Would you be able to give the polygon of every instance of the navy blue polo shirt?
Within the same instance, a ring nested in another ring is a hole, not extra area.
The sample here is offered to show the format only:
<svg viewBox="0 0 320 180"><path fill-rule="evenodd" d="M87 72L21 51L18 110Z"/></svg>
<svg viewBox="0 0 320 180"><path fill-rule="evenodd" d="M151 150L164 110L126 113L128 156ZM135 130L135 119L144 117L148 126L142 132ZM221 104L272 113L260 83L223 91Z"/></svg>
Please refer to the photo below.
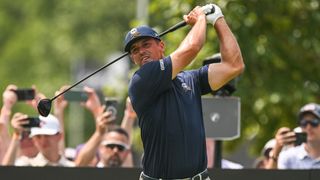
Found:
<svg viewBox="0 0 320 180"><path fill-rule="evenodd" d="M172 64L170 56L159 61L155 61L144 64L133 76L129 85L129 95L134 109L138 115L144 149L144 156L142 161L144 174L156 178L181 178L190 177L205 170L207 165L205 133L202 114L201 99L201 95L212 91L208 82L208 66L201 67L200 69L180 72L172 81Z"/></svg>

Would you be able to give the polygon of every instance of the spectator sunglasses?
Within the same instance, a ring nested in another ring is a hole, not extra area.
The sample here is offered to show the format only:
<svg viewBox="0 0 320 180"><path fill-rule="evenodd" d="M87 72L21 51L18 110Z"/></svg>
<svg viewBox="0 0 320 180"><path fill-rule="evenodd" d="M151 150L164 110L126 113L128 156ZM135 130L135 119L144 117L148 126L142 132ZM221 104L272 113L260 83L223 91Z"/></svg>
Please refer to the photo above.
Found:
<svg viewBox="0 0 320 180"><path fill-rule="evenodd" d="M314 128L319 126L320 122L320 120L318 119L314 119L310 120L302 119L299 123L300 127L305 128L306 128L309 123L313 128L314 126Z"/></svg>
<svg viewBox="0 0 320 180"><path fill-rule="evenodd" d="M104 146L113 150L115 148L116 148L121 152L122 152L128 148L124 145L120 144L108 144Z"/></svg>

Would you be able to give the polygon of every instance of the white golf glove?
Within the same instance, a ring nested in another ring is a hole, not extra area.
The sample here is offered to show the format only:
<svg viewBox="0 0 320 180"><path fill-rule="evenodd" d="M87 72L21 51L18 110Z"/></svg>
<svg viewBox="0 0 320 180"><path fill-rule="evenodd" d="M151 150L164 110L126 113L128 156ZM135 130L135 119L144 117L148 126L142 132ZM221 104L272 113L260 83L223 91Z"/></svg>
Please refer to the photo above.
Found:
<svg viewBox="0 0 320 180"><path fill-rule="evenodd" d="M201 7L203 11L206 15L207 24L208 23L212 23L214 25L217 19L221 17L223 17L222 11L221 11L220 7L216 6L218 5L212 4L208 4L206 5Z"/></svg>

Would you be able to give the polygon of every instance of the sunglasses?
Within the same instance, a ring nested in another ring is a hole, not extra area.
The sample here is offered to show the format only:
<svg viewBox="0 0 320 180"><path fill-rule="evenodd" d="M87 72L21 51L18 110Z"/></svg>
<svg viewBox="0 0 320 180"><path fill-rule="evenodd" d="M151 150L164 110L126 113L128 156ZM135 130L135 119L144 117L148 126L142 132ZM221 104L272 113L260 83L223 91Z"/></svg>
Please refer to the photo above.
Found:
<svg viewBox="0 0 320 180"><path fill-rule="evenodd" d="M121 152L127 149L127 147L123 145L119 144L108 144L104 146L113 150L115 148L116 148Z"/></svg>
<svg viewBox="0 0 320 180"><path fill-rule="evenodd" d="M309 124L313 127L318 127L320 123L320 121L318 119L314 119L310 120L302 119L299 124L301 128L302 127L305 128Z"/></svg>

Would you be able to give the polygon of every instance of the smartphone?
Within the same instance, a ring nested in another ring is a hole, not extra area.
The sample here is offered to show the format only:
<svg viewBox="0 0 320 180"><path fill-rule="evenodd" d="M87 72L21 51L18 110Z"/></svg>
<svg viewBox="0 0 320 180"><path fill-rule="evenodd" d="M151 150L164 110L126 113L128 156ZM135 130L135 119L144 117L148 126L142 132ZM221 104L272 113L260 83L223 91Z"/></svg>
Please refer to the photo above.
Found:
<svg viewBox="0 0 320 180"><path fill-rule="evenodd" d="M107 111L109 111L113 114L111 115L116 117L117 113L117 111L119 103L118 99L114 98L109 98L105 99L106 112Z"/></svg>
<svg viewBox="0 0 320 180"><path fill-rule="evenodd" d="M85 91L81 90L72 90L68 91L63 95L65 100L70 101L74 101L83 102L87 101L88 97L88 95Z"/></svg>
<svg viewBox="0 0 320 180"><path fill-rule="evenodd" d="M22 126L25 128L40 127L40 121L39 117L29 117L27 118L29 121L29 123Z"/></svg>
<svg viewBox="0 0 320 180"><path fill-rule="evenodd" d="M16 93L16 94L18 98L18 101L22 101L31 100L35 98L35 90L31 88L26 88L22 89L18 89L13 91Z"/></svg>
<svg viewBox="0 0 320 180"><path fill-rule="evenodd" d="M301 145L303 143L307 141L307 134L304 132L295 132L296 140L294 144L295 144L295 146Z"/></svg>

